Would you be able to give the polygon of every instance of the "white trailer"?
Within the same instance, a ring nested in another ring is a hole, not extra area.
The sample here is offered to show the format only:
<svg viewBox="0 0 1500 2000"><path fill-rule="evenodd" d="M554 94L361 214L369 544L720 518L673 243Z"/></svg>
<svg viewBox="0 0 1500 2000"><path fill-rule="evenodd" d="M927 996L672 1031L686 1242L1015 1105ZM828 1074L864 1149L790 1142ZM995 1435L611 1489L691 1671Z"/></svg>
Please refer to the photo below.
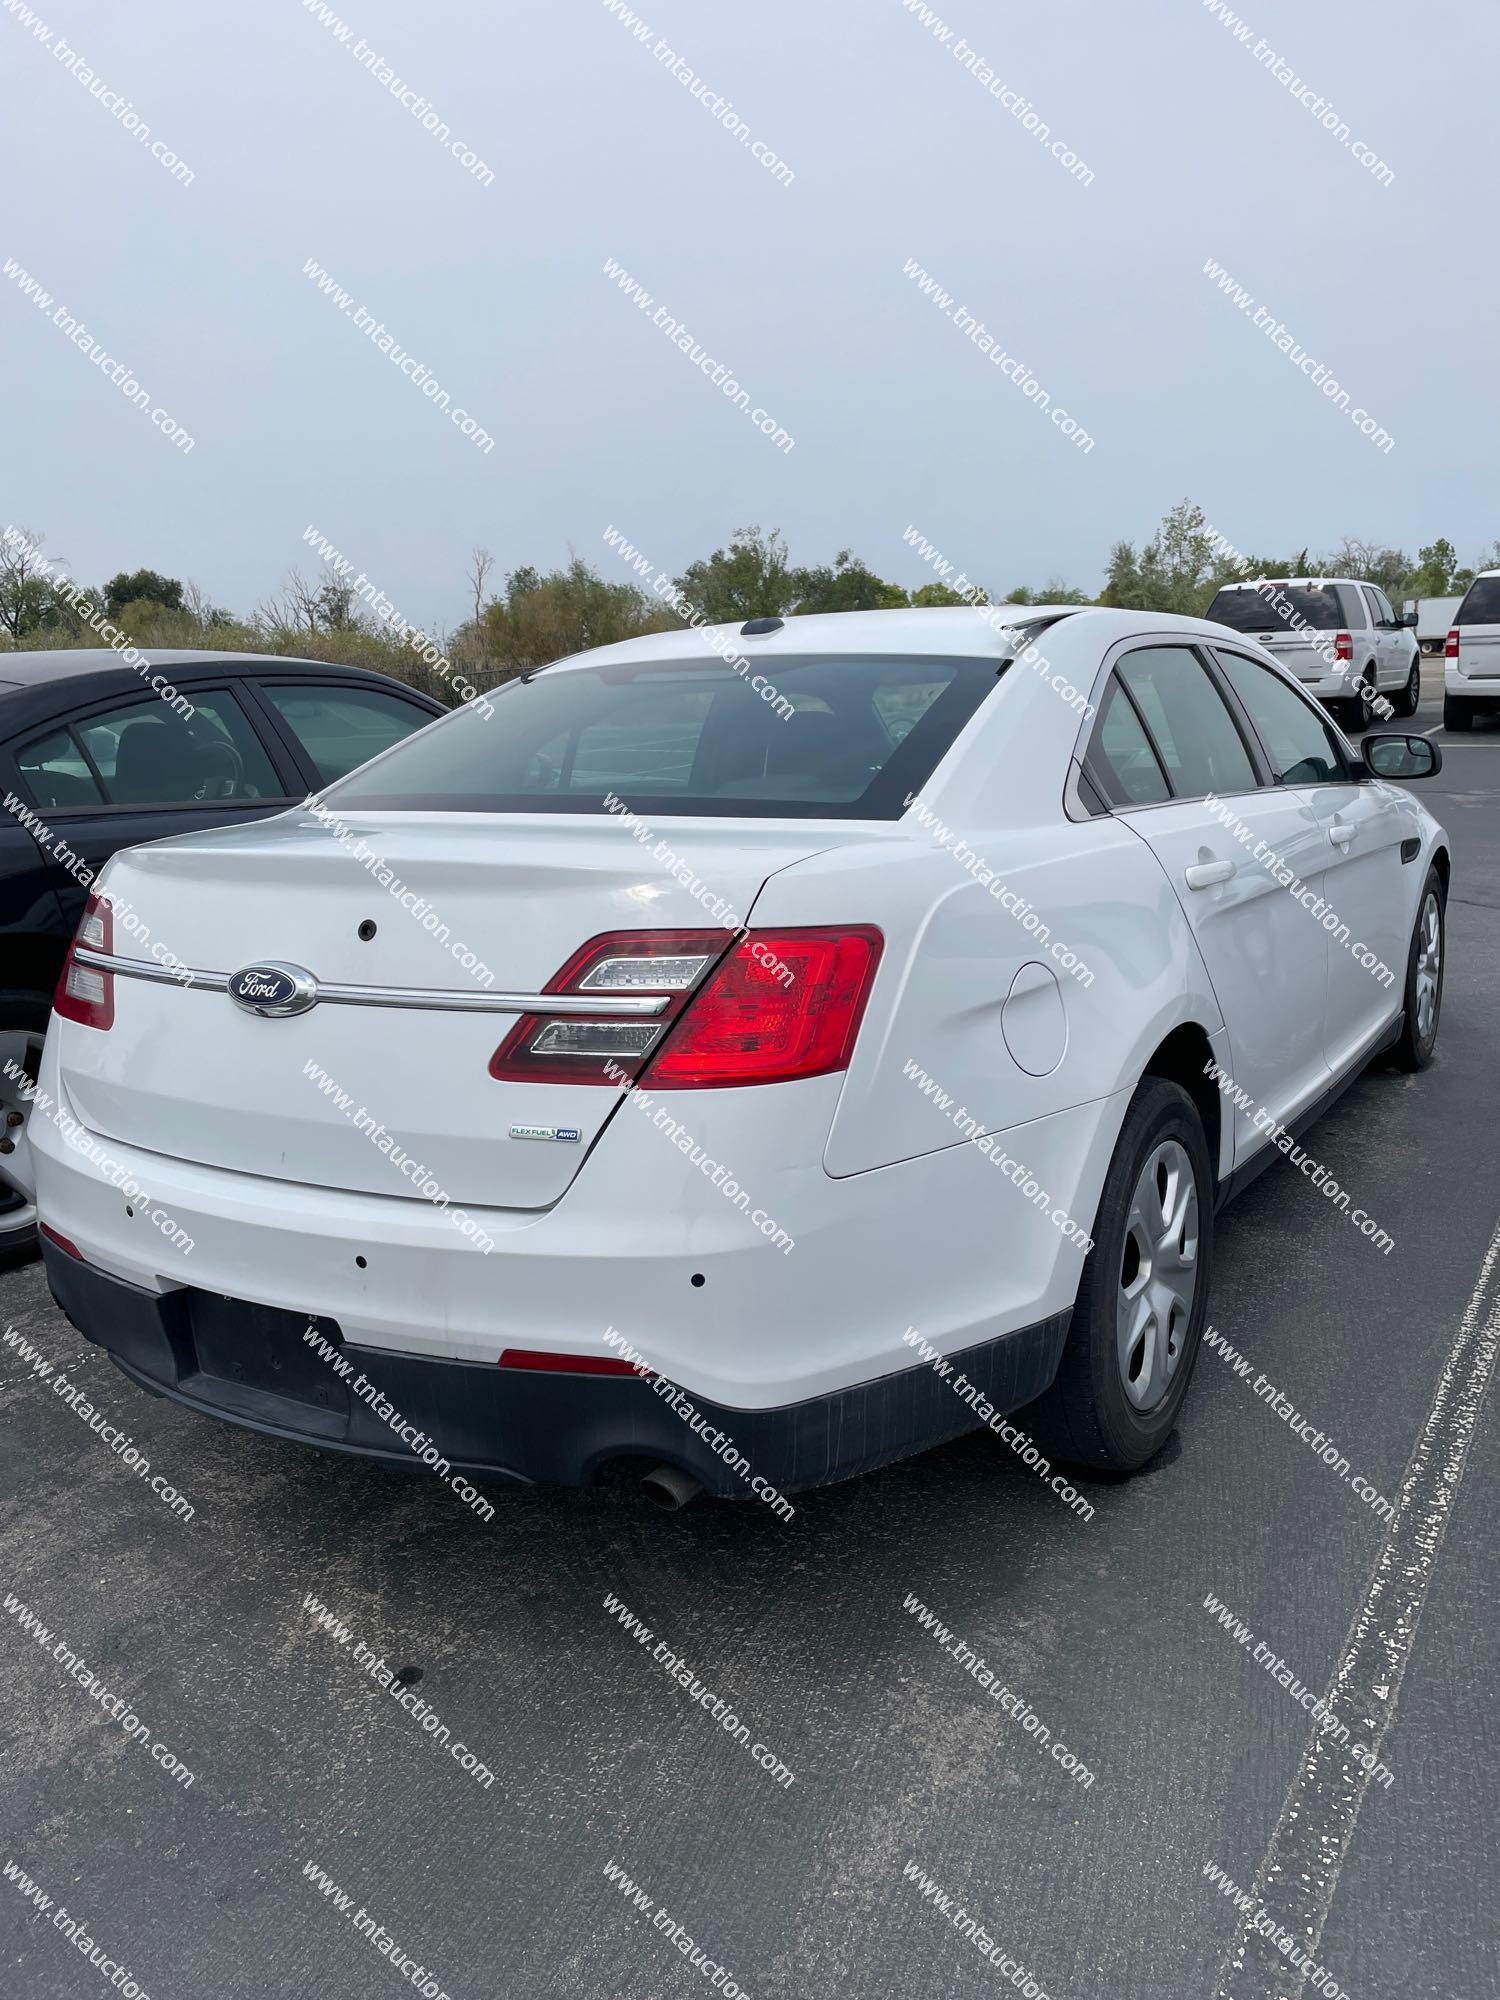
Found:
<svg viewBox="0 0 1500 2000"><path fill-rule="evenodd" d="M1454 615L1463 600L1461 595L1406 600L1406 609L1409 614L1414 608L1417 614L1416 633L1423 651L1427 653L1441 652Z"/></svg>

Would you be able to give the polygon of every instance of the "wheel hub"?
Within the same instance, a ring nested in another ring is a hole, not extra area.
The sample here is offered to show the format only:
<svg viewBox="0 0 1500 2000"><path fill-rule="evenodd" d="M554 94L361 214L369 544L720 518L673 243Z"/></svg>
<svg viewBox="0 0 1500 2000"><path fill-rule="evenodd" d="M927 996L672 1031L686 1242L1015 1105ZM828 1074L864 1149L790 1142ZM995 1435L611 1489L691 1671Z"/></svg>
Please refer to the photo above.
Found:
<svg viewBox="0 0 1500 2000"><path fill-rule="evenodd" d="M1143 1165L1129 1207L1119 1273L1116 1317L1118 1362L1125 1395L1144 1415L1164 1402L1185 1350L1198 1280L1198 1194L1190 1156L1183 1145L1173 1138L1155 1147Z"/></svg>

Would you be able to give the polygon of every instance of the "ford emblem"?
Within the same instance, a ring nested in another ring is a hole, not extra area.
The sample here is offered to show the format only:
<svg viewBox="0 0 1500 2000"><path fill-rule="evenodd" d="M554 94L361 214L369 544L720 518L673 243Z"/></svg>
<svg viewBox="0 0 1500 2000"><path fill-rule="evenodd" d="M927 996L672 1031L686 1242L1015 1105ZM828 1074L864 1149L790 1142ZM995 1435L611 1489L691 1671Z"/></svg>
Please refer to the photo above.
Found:
<svg viewBox="0 0 1500 2000"><path fill-rule="evenodd" d="M266 962L246 966L232 975L227 983L230 996L243 1009L262 1016L279 1017L300 1013L315 1005L318 997L316 979L306 969L285 963Z"/></svg>

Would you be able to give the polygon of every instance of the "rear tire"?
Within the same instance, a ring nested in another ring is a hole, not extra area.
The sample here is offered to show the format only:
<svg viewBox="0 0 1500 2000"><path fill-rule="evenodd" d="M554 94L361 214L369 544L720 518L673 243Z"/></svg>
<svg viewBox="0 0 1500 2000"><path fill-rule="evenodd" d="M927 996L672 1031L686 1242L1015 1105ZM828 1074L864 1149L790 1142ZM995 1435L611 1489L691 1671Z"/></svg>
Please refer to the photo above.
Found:
<svg viewBox="0 0 1500 2000"><path fill-rule="evenodd" d="M0 991L0 1144L12 1149L0 1154L0 1270L29 1260L37 1251L35 1195L17 1190L4 1170L10 1167L30 1179L25 1153L26 1120L33 1114L20 1086L4 1068L6 1060L16 1063L34 1083L51 1008L47 996L22 990L4 989Z"/></svg>
<svg viewBox="0 0 1500 2000"><path fill-rule="evenodd" d="M1420 699L1420 656L1413 661L1409 676L1403 693L1394 700L1393 707L1394 714L1400 718L1408 718L1416 713Z"/></svg>
<svg viewBox="0 0 1500 2000"><path fill-rule="evenodd" d="M1071 1464L1118 1472L1136 1471L1158 1453L1174 1428L1193 1370L1206 1315L1212 1263L1214 1179L1201 1118L1189 1094L1174 1082L1147 1076L1131 1099L1109 1168L1058 1375L1048 1392L1021 1415L1021 1423L1038 1442Z"/></svg>
<svg viewBox="0 0 1500 2000"><path fill-rule="evenodd" d="M1401 1071L1414 1072L1427 1068L1433 1059L1439 1026L1445 967L1445 891L1439 870L1431 867L1425 883L1410 944L1404 991L1405 1015L1401 1037L1390 1050L1390 1062Z"/></svg>
<svg viewBox="0 0 1500 2000"><path fill-rule="evenodd" d="M1472 730L1477 705L1468 699L1445 694L1443 710L1443 727L1450 732L1461 733Z"/></svg>

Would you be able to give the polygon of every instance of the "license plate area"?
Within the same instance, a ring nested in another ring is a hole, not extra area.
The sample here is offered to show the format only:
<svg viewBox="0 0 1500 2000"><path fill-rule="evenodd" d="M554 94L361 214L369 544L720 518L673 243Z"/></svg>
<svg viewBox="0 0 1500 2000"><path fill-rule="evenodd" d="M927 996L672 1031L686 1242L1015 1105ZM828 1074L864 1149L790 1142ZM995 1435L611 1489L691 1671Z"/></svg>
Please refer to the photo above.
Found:
<svg viewBox="0 0 1500 2000"><path fill-rule="evenodd" d="M184 1375L180 1385L191 1395L195 1386L205 1400L262 1422L295 1419L288 1427L332 1438L344 1438L349 1427L350 1391L331 1364L303 1336L311 1324L328 1346L342 1352L342 1337L336 1322L193 1290L188 1304L188 1322L195 1366L191 1375Z"/></svg>

